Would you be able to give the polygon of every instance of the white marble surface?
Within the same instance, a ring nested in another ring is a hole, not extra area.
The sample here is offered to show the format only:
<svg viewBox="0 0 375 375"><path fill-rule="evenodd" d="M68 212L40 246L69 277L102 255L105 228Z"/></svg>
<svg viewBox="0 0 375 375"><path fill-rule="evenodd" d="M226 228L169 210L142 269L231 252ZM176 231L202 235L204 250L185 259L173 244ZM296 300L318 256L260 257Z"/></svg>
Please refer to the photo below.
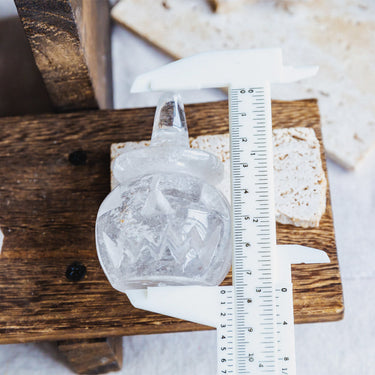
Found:
<svg viewBox="0 0 375 375"><path fill-rule="evenodd" d="M339 322L301 325L296 325L297 374L302 375L370 375L375 373L375 325L373 317L373 310L375 306L375 224L375 157L371 157L357 172L348 172L332 162L328 162L328 167L338 251L343 281L346 313L344 320ZM118 374L135 375L163 375L167 374L186 375L198 374L215 375L215 331L124 337L124 367ZM164 64L169 58L120 27L115 25L113 32L113 50L115 102L116 108L151 105L155 105L157 97L153 95L129 95L129 86L136 75L154 67ZM72 373L66 366L54 346L48 343L37 344L0 345L0 374L50 374L63 375ZM185 96L185 102L191 102L224 98L224 93L212 90L204 93L191 93ZM10 0L0 0L0 15L12 13Z"/></svg>

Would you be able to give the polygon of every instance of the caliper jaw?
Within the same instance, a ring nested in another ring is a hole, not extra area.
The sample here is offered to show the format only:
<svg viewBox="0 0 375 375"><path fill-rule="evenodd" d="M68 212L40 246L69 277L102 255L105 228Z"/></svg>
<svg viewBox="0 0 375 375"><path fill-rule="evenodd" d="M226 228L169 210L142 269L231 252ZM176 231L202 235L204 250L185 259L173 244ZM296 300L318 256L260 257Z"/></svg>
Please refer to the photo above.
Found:
<svg viewBox="0 0 375 375"><path fill-rule="evenodd" d="M220 286L167 286L165 287L150 287L146 289L129 290L125 292L133 306L137 308L205 325L215 327L219 324L218 319L218 302ZM291 284L291 265L302 263L310 264L315 263L329 263L330 261L328 256L324 251L305 246L295 245L277 245L276 253L277 257L275 281L275 285L284 285ZM231 286L224 288L233 288Z"/></svg>

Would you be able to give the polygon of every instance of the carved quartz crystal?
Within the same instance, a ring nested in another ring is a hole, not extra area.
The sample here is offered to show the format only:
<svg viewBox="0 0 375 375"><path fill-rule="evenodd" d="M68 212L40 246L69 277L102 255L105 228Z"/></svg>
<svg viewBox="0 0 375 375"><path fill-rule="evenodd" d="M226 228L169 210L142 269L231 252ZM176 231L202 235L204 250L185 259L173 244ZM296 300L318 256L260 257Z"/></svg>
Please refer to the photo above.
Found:
<svg viewBox="0 0 375 375"><path fill-rule="evenodd" d="M223 174L223 164L213 155L203 151L190 149L187 127L183 105L179 96L174 94L165 94L161 99L156 111L150 147L126 152L116 159L113 170L115 177L120 183L105 199L99 209L96 224L96 242L99 259L106 275L113 287L123 292L129 289L145 288L149 286L184 285L218 285L224 278L229 270L231 262L231 238L230 209L227 201L214 185L221 181Z"/></svg>

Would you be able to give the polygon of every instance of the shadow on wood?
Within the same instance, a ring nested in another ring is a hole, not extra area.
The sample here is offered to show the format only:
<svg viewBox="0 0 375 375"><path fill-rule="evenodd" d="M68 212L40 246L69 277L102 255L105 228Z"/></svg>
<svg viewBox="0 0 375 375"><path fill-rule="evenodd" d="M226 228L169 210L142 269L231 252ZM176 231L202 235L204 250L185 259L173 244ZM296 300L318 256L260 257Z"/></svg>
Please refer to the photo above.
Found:
<svg viewBox="0 0 375 375"><path fill-rule="evenodd" d="M35 63L31 50L20 21L18 17L14 17L0 20L0 117L7 116L52 112L53 108L39 71Z"/></svg>

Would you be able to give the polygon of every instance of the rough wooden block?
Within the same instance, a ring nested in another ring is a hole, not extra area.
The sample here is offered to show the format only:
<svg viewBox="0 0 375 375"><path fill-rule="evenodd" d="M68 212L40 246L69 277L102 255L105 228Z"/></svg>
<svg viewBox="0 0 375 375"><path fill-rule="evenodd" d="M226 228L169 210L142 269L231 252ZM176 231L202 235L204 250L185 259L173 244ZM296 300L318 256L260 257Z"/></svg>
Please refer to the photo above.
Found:
<svg viewBox="0 0 375 375"><path fill-rule="evenodd" d="M112 83L110 49L110 30L109 7L108 1L99 0L14 0L37 64L54 107L58 111L65 111L81 109L112 108Z"/></svg>
<svg viewBox="0 0 375 375"><path fill-rule="evenodd" d="M122 353L123 349L122 344L122 337L115 337L111 338L87 339L64 341L58 342L58 349L65 356L69 363L72 370L79 374L100 374L120 370L122 366Z"/></svg>

